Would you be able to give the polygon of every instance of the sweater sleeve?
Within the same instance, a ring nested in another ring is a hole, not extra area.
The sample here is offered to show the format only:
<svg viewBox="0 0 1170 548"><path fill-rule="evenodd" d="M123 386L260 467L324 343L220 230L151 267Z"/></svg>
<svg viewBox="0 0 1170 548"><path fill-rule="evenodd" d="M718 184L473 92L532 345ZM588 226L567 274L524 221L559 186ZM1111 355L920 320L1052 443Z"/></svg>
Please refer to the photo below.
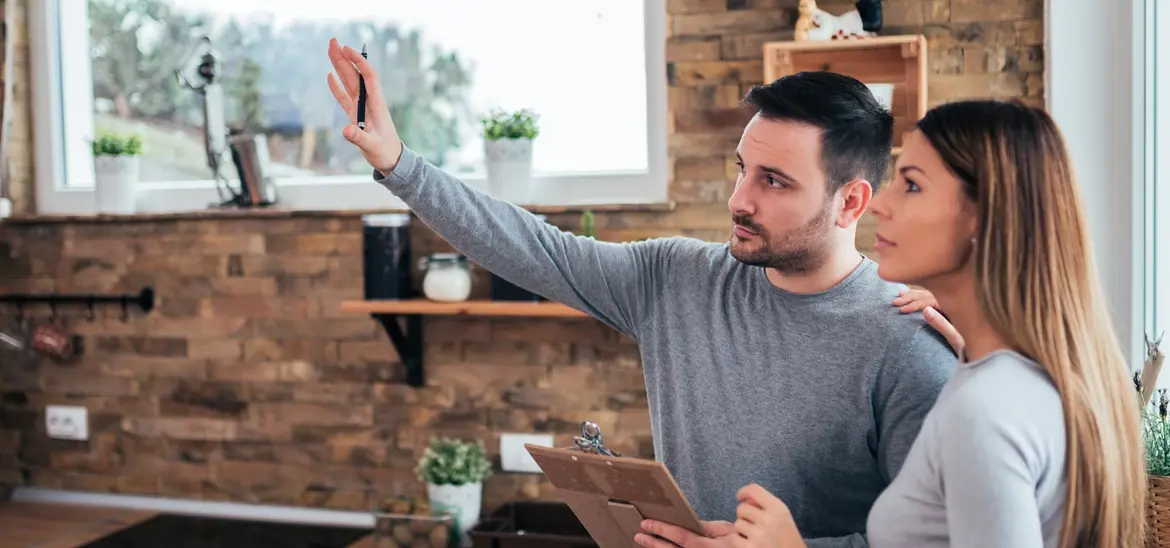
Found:
<svg viewBox="0 0 1170 548"><path fill-rule="evenodd" d="M884 363L875 387L874 406L877 437L875 451L878 465L887 483L897 475L930 410L954 368L955 356L943 338L929 326L923 325L904 343L895 347ZM808 548L863 548L869 545L864 535L855 534L846 537L805 539Z"/></svg>
<svg viewBox="0 0 1170 548"><path fill-rule="evenodd" d="M875 450L878 464L886 482L890 483L900 470L929 413L947 381L954 372L957 358L949 345L939 333L925 323L903 344L895 347L887 357L879 373L874 396L874 405L877 437Z"/></svg>
<svg viewBox="0 0 1170 548"><path fill-rule="evenodd" d="M679 238L664 238L632 243L605 242L563 231L543 221L529 211L476 190L444 171L432 165L404 145L399 162L389 175L374 172L375 180L405 202L415 215L434 232L471 260L513 284L591 315L622 333L636 338L639 327L646 322L663 287L668 258Z"/></svg>

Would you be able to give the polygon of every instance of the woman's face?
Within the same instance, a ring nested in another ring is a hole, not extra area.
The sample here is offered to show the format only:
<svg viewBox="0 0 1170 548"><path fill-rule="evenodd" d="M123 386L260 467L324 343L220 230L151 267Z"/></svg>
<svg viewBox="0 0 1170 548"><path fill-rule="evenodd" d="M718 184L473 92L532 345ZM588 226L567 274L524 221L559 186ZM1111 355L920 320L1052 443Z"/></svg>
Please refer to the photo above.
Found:
<svg viewBox="0 0 1170 548"><path fill-rule="evenodd" d="M878 255L879 276L889 281L928 287L931 280L957 272L967 264L972 248L972 240L977 234L977 215L975 203L966 195L961 181L946 166L936 151L919 131L914 131L905 141L902 153L896 163L894 180L873 197L870 208L876 219L877 238L875 248Z"/></svg>

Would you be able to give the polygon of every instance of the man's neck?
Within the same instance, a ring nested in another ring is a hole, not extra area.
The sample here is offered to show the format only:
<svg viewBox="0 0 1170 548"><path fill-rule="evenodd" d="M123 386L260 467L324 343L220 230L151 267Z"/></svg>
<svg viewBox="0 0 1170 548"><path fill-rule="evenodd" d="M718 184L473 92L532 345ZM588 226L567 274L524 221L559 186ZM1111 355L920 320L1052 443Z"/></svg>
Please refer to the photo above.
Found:
<svg viewBox="0 0 1170 548"><path fill-rule="evenodd" d="M800 274L789 274L783 273L773 268L766 269L769 281L778 288L792 293L807 294L822 292L831 289L846 279L856 270L863 260L863 256L852 246L840 246L831 252L827 259L819 268Z"/></svg>

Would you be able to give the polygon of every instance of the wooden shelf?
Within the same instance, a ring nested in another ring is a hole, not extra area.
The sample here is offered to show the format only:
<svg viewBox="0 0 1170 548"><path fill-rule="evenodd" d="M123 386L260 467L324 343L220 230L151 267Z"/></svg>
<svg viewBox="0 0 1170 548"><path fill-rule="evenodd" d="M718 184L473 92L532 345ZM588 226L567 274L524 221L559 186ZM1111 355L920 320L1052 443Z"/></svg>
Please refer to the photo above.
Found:
<svg viewBox="0 0 1170 548"><path fill-rule="evenodd" d="M798 41L794 40L769 42L765 43L765 54L771 49L782 49L791 51L810 52L846 51L855 50L871 50L892 47L900 47L904 44L914 44L925 37L921 35L889 35L858 39L838 40L806 40Z"/></svg>
<svg viewBox="0 0 1170 548"><path fill-rule="evenodd" d="M448 303L421 299L400 300L345 301L341 305L341 311L348 313L440 316L482 316L533 317L587 317L585 313L556 302L470 301Z"/></svg>
<svg viewBox="0 0 1170 548"><path fill-rule="evenodd" d="M891 111L895 119L893 155L900 154L904 136L912 130L915 123L924 116L927 110L927 43L924 35L898 35L849 40L767 42L763 46L764 80L769 82L789 74L806 71L830 71L851 76L867 84L894 84Z"/></svg>
<svg viewBox="0 0 1170 548"><path fill-rule="evenodd" d="M424 299L407 299L403 300L363 300L343 301L340 306L342 313L367 314L379 321L398 353L406 371L406 380L409 385L416 387L424 385L423 368L423 340L422 317L427 316L531 317L544 317L581 318L589 316L585 313L556 302L485 301L441 302ZM405 327L399 322L404 321Z"/></svg>

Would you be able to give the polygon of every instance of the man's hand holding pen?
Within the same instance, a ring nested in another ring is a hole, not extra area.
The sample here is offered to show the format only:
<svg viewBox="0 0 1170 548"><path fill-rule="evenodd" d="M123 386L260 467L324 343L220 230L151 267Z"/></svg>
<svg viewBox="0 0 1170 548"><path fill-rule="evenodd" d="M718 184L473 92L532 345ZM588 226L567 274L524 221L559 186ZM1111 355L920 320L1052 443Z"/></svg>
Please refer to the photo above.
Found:
<svg viewBox="0 0 1170 548"><path fill-rule="evenodd" d="M357 125L359 129L365 130L365 120L366 104L368 96L365 81L365 77L359 73L359 93L357 103ZM365 43L362 45L361 55L363 59L368 59Z"/></svg>
<svg viewBox="0 0 1170 548"><path fill-rule="evenodd" d="M343 136L359 148L364 158L381 173L387 174L392 171L401 155L402 145L385 101L378 77L369 61L356 50L347 46L341 46L335 38L329 41L329 56L336 73L328 74L328 84L337 102L347 114L350 122L343 130ZM359 117L359 104L363 107L361 111L364 130L358 127ZM363 85L369 94L364 101L360 100Z"/></svg>

